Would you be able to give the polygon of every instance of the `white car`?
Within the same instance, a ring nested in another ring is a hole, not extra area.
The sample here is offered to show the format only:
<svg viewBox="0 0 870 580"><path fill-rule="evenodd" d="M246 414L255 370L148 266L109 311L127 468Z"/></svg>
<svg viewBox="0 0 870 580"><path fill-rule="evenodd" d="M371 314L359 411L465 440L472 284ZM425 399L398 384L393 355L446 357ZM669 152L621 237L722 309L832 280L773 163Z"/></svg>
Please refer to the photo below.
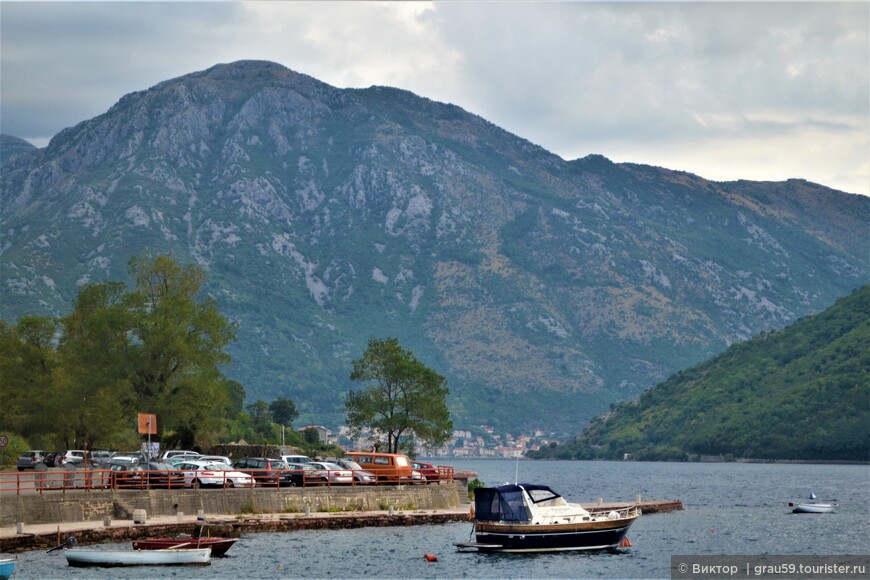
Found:
<svg viewBox="0 0 870 580"><path fill-rule="evenodd" d="M186 487L198 488L203 487L254 487L254 480L251 475L238 471L223 463L219 463L188 461L177 467L184 473Z"/></svg>
<svg viewBox="0 0 870 580"><path fill-rule="evenodd" d="M205 461L213 463L223 463L227 465L232 465L232 460L228 457L224 456L208 455L204 455L196 458L196 461Z"/></svg>
<svg viewBox="0 0 870 580"><path fill-rule="evenodd" d="M194 451L186 450L169 450L164 452L160 456L160 460L167 461L175 457L185 456L186 457L201 457L202 454Z"/></svg>

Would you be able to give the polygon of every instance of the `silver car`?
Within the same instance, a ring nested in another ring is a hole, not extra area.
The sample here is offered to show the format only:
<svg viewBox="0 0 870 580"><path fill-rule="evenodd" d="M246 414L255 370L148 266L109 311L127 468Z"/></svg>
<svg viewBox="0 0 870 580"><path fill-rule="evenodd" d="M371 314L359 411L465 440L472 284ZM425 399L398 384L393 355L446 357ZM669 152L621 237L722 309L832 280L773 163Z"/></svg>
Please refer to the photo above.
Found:
<svg viewBox="0 0 870 580"><path fill-rule="evenodd" d="M327 462L336 464L346 469L351 470L354 482L358 485L365 485L377 483L377 478L375 474L369 471L364 470L357 462L346 459L328 459Z"/></svg>
<svg viewBox="0 0 870 580"><path fill-rule="evenodd" d="M310 463L316 470L312 472L315 476L319 476L325 482L331 485L351 485L353 482L353 476L351 470L344 468L339 465L332 463L315 461Z"/></svg>
<svg viewBox="0 0 870 580"><path fill-rule="evenodd" d="M37 464L42 462L48 452L43 450L30 450L24 452L18 457L17 466L18 471L23 471L26 469L34 469Z"/></svg>

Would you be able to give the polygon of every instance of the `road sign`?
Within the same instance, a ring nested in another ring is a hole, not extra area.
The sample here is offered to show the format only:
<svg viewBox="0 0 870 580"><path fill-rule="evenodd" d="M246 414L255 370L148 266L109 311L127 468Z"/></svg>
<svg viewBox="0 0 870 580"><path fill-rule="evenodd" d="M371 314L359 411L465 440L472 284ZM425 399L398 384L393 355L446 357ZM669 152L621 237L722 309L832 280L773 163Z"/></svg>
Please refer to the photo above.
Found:
<svg viewBox="0 0 870 580"><path fill-rule="evenodd" d="M3 435L1 436L0 437L0 448L6 447L8 444L8 437L4 435Z"/></svg>
<svg viewBox="0 0 870 580"><path fill-rule="evenodd" d="M141 434L157 434L157 425L156 414L138 413L138 432Z"/></svg>

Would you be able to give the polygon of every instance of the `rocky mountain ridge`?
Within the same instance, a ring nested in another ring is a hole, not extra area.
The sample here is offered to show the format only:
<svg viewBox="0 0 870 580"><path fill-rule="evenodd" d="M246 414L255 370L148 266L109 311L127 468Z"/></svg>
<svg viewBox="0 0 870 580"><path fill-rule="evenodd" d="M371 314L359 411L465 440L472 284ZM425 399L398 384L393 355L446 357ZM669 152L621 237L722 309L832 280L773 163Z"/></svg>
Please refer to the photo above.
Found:
<svg viewBox="0 0 870 580"><path fill-rule="evenodd" d="M167 252L207 268L209 292L239 327L230 375L244 384L251 399L289 396L298 402L302 420L337 425L341 420L341 393L349 389L350 360L360 355L369 336L393 336L448 380L456 425L492 424L510 430L528 427L573 431L615 401L630 398L671 373L722 351L726 346L818 310L867 281L870 200L803 181L715 183L687 173L633 164L615 164L598 155L568 162L453 105L435 102L396 88L338 89L273 63L243 60L187 75L126 96L104 114L60 132L45 149L23 152L4 162L0 179L3 316L9 320L30 312L65 314L79 284L104 278L125 279L127 260L141 251Z"/></svg>

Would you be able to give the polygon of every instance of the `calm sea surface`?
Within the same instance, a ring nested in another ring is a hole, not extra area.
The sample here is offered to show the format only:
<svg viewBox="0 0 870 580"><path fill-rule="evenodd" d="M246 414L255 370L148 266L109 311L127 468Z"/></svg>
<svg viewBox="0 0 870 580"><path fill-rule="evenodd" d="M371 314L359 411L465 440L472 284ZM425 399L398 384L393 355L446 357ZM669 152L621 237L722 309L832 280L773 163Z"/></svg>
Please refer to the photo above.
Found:
<svg viewBox="0 0 870 580"><path fill-rule="evenodd" d="M725 555L870 554L870 467L851 465L711 464L611 462L564 462L496 460L452 460L442 462L478 473L481 480L490 485L515 481L548 484L572 501L629 501L639 495L647 499L680 499L686 510L640 517L628 534L634 547L613 553L567 553L528 555L458 553L452 544L470 539L471 523L389 528L245 534L226 558L213 559L210 567L107 569L70 569L61 553L46 554L42 551L20 554L13 580L61 578L230 578L236 580L255 578L670 578L670 555ZM785 502L803 497L811 490L820 498L838 500L841 508L834 514L791 514ZM438 561L430 564L422 556L436 553ZM129 542L114 547L129 547Z"/></svg>

